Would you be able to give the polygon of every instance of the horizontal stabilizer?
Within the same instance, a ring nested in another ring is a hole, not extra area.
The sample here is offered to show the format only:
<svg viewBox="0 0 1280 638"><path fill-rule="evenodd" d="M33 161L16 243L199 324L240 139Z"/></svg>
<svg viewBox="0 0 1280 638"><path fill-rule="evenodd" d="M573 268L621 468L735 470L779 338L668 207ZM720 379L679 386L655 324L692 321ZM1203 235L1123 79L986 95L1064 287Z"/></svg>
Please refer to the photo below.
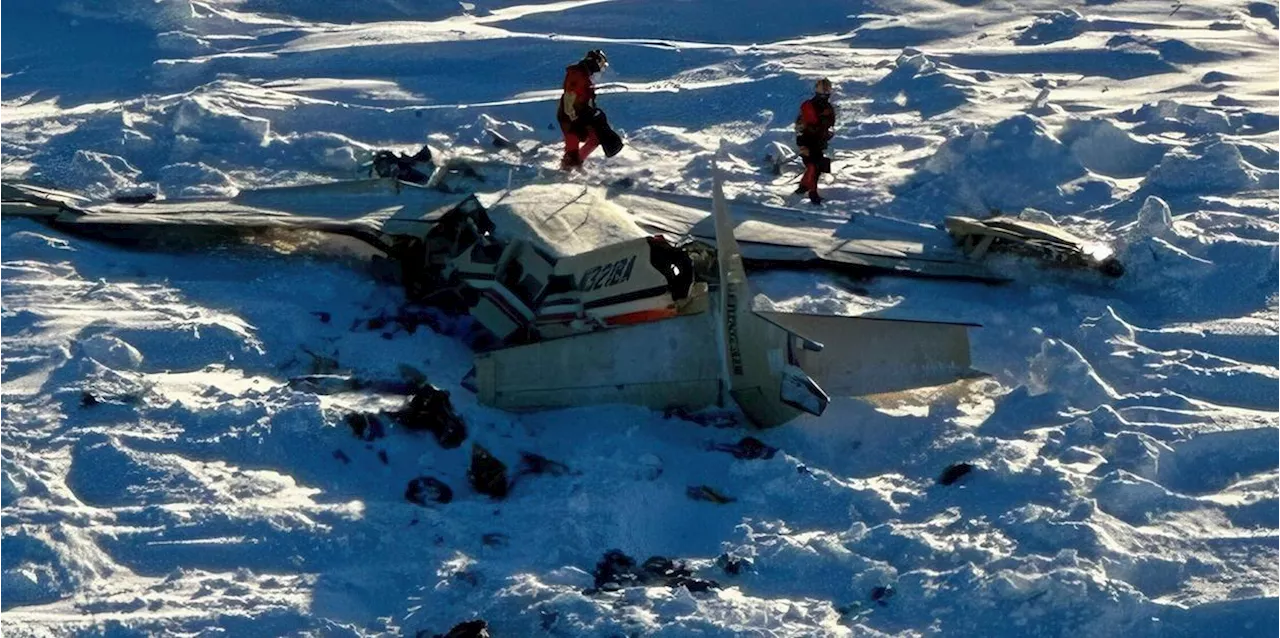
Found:
<svg viewBox="0 0 1280 638"><path fill-rule="evenodd" d="M760 316L793 332L821 342L825 347L819 351L800 349L795 352L800 366L831 394L838 396L859 396L943 384L975 375L971 368L969 332L973 324L800 314L760 311Z"/></svg>

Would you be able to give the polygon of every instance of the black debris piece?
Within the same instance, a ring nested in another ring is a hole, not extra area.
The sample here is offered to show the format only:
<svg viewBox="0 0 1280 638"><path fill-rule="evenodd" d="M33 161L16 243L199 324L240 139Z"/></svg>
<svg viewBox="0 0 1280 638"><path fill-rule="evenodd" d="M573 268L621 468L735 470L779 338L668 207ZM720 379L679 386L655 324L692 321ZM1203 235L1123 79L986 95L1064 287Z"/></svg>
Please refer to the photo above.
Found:
<svg viewBox="0 0 1280 638"><path fill-rule="evenodd" d="M494 547L506 547L509 543L509 538L506 534L494 532L492 533L487 533L482 536L482 543L487 546Z"/></svg>
<svg viewBox="0 0 1280 638"><path fill-rule="evenodd" d="M685 587L692 592L703 592L720 586L716 582L695 577L693 573L683 561L676 561L660 556L652 556L637 568L635 561L620 550L613 549L608 551L598 563L593 573L596 591L613 591L632 586L652 586Z"/></svg>
<svg viewBox="0 0 1280 638"><path fill-rule="evenodd" d="M321 323L329 323L331 320L331 313L324 311L314 311L310 313L317 317Z"/></svg>
<svg viewBox="0 0 1280 638"><path fill-rule="evenodd" d="M425 146L412 156L387 150L378 150L373 156L372 161L365 165L369 167L369 175L419 184L426 184L430 178L429 172L434 168L429 147Z"/></svg>
<svg viewBox="0 0 1280 638"><path fill-rule="evenodd" d="M972 471L975 467L968 463L957 463L949 466L944 470L938 479L938 483L945 486L954 484L958 480Z"/></svg>
<svg viewBox="0 0 1280 638"><path fill-rule="evenodd" d="M453 495L452 489L445 483L432 477L416 477L408 483L404 495L405 499L413 503L424 506L431 502L446 504L452 501Z"/></svg>
<svg viewBox="0 0 1280 638"><path fill-rule="evenodd" d="M551 631L558 621L559 617L559 612L552 610L542 609L544 610L539 610L540 626L545 631Z"/></svg>
<svg viewBox="0 0 1280 638"><path fill-rule="evenodd" d="M470 465L467 472L468 479L474 489L479 493L484 494L496 499L501 499L507 496L509 489L509 484L506 466L479 444L473 444Z"/></svg>
<svg viewBox="0 0 1280 638"><path fill-rule="evenodd" d="M348 413L343 419L358 439L365 441L371 441L384 437L385 433L382 423L376 414L366 413Z"/></svg>
<svg viewBox="0 0 1280 638"><path fill-rule="evenodd" d="M125 204L141 204L151 202L157 200L157 194L152 192L142 192L144 193L124 194L117 194L112 198L116 203Z"/></svg>
<svg viewBox="0 0 1280 638"><path fill-rule="evenodd" d="M894 596L896 592L890 584L885 586L878 586L872 589L870 596L870 598L880 606L888 606L888 600Z"/></svg>
<svg viewBox="0 0 1280 638"><path fill-rule="evenodd" d="M377 454L380 461L385 465L389 464L389 460L388 455L385 449L380 449Z"/></svg>
<svg viewBox="0 0 1280 638"><path fill-rule="evenodd" d="M451 449L459 447L467 437L467 431L464 423L454 410L449 398L449 393L428 384L420 388L414 395L407 406L391 415L399 425L411 430L431 431L443 449Z"/></svg>
<svg viewBox="0 0 1280 638"><path fill-rule="evenodd" d="M716 564L727 574L735 576L752 570L753 564L751 560L747 558L738 556L730 552L726 552L717 557Z"/></svg>
<svg viewBox="0 0 1280 638"><path fill-rule="evenodd" d="M770 459L778 452L778 448L773 447L766 444L755 437L747 436L735 444L712 444L710 449L732 454L735 458L743 460Z"/></svg>
<svg viewBox="0 0 1280 638"><path fill-rule="evenodd" d="M687 496L694 500L706 501L718 504L725 504L733 502L738 499L725 495L706 485L701 486L690 486L687 490Z"/></svg>
<svg viewBox="0 0 1280 638"><path fill-rule="evenodd" d="M510 140L496 131L489 129L486 132L490 134L491 138L491 145L496 149L514 148L516 145Z"/></svg>
<svg viewBox="0 0 1280 638"><path fill-rule="evenodd" d="M86 390L81 393L80 405L83 407L92 407L97 405L101 402L96 395Z"/></svg>
<svg viewBox="0 0 1280 638"><path fill-rule="evenodd" d="M345 464L350 463L350 459L346 453L339 449L333 452L332 456L337 460Z"/></svg>
<svg viewBox="0 0 1280 638"><path fill-rule="evenodd" d="M575 473L567 465L530 452L521 452L521 459L519 467L516 473L516 477L528 474L540 475L547 474L554 476L561 476Z"/></svg>
<svg viewBox="0 0 1280 638"><path fill-rule="evenodd" d="M635 561L620 550L611 548L597 564L593 572L595 587L602 590L614 590L627 586L639 584L639 575L635 572L636 565Z"/></svg>
<svg viewBox="0 0 1280 638"><path fill-rule="evenodd" d="M475 619L457 624L445 634L435 634L433 638L490 638L487 622L481 619Z"/></svg>

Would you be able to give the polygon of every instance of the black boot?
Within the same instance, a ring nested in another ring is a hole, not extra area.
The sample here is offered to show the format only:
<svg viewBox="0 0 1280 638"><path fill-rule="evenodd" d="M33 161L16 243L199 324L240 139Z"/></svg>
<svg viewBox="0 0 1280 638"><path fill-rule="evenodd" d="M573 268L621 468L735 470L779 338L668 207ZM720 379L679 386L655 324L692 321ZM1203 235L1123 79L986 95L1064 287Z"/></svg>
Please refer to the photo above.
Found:
<svg viewBox="0 0 1280 638"><path fill-rule="evenodd" d="M822 205L824 199L815 191L809 193L809 200L812 205L818 206Z"/></svg>

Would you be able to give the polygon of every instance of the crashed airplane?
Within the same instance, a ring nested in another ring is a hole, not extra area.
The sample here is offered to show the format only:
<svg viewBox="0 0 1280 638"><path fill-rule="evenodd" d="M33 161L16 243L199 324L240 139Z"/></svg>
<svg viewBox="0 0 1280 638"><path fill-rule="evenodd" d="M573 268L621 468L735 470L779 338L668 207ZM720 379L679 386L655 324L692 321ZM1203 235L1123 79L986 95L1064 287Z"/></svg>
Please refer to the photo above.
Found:
<svg viewBox="0 0 1280 638"><path fill-rule="evenodd" d="M992 281L995 277L960 256L931 252L928 245L869 224L864 232L879 238L841 239L833 229L805 223L799 212L743 204L732 214L717 175L710 199L536 181L484 191L495 179L474 168L444 165L424 180L410 181L388 177L309 186L249 190L227 200L184 199L95 204L72 194L21 184L3 185L3 215L29 217L68 232L129 242L192 232L247 234L267 232L318 232L355 238L372 249L379 264L391 267L414 300L469 314L494 337L495 347L477 354L474 369L465 382L485 404L515 412L613 402L692 411L735 402L753 425L770 428L804 413L821 415L832 396L856 396L943 384L971 375L968 332L973 324L767 312L754 309L747 266L827 267L864 273Z"/></svg>

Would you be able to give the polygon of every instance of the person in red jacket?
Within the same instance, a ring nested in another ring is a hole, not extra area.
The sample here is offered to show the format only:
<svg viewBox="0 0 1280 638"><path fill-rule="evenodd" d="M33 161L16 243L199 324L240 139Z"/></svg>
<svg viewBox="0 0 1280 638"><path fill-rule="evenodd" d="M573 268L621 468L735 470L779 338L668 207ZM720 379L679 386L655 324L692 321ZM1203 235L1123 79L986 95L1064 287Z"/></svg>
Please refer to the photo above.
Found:
<svg viewBox="0 0 1280 638"><path fill-rule="evenodd" d="M591 76L600 72L609 64L603 50L596 49L588 52L581 61L567 67L563 87L563 93L558 105L557 118L565 140L565 151L561 166L562 170L569 170L579 167L587 156L601 143L594 124L599 111L595 104L595 90Z"/></svg>
<svg viewBox="0 0 1280 638"><path fill-rule="evenodd" d="M831 172L830 159L822 155L834 134L832 130L836 116L835 110L829 101L833 86L827 78L822 78L815 84L815 95L801 104L800 113L795 122L796 142L805 167L805 171L796 194L808 193L810 202L816 205L821 204L823 199L818 192L819 174Z"/></svg>

